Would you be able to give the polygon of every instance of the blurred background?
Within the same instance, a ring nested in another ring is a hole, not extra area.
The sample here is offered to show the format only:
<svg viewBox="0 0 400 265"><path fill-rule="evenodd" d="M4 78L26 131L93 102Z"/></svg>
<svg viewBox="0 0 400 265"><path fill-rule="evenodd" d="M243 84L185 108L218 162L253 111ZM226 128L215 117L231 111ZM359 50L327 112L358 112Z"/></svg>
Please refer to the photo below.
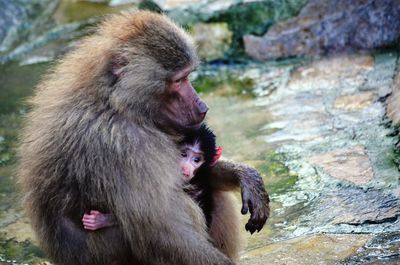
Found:
<svg viewBox="0 0 400 265"><path fill-rule="evenodd" d="M143 9L165 13L191 33L196 43L203 64L191 76L194 86L210 107L207 121L217 134L217 142L224 147L224 157L253 165L260 171L272 199L271 217L261 232L251 236L243 232L243 239L246 243L240 264L400 264L400 142L400 69L399 64L400 0L269 0L265 1L235 0L216 1L200 0L0 0L0 264L47 264L46 258L37 245L32 232L22 210L15 174L16 150L19 129L29 108L25 102L42 76L60 57L78 44L81 37L90 34L96 24L107 14ZM248 217L243 218L243 226Z"/></svg>

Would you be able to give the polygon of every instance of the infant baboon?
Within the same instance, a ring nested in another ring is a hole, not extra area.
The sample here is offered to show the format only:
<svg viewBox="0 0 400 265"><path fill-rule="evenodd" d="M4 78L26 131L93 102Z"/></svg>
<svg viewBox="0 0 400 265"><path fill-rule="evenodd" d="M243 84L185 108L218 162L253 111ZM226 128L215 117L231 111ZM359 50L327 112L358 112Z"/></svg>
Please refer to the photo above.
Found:
<svg viewBox="0 0 400 265"><path fill-rule="evenodd" d="M231 192L216 189L212 184L212 176L211 172L212 168L217 162L222 152L222 147L216 147L215 135L208 127L203 124L199 130L188 133L179 145L181 152L181 156L180 164L185 180L190 184L185 190L199 205L202 209L205 216L209 234L213 240L215 246L228 256L231 260L236 261L238 260L241 247L240 230L239 231L240 218L236 209L236 200Z"/></svg>

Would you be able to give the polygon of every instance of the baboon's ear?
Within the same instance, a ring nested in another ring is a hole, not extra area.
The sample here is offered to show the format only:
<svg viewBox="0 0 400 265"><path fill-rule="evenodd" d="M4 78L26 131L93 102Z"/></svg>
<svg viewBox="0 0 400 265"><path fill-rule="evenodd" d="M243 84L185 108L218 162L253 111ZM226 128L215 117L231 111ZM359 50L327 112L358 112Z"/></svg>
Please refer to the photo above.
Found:
<svg viewBox="0 0 400 265"><path fill-rule="evenodd" d="M121 77L123 74L124 67L128 64L128 62L126 58L121 56L115 56L112 58L111 65L111 72L114 76L119 77Z"/></svg>

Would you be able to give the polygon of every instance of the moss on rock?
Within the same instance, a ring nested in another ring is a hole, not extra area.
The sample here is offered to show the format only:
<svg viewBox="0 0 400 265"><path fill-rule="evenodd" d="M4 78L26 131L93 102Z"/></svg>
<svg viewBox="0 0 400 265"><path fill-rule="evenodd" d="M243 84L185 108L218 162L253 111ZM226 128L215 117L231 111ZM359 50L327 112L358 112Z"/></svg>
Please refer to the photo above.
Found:
<svg viewBox="0 0 400 265"><path fill-rule="evenodd" d="M270 151L265 154L265 163L258 165L257 168L264 176L265 174L264 181L268 191L272 194L279 194L283 193L292 187L296 182L298 178L297 175L292 174L282 161L283 161L283 157L279 154L274 151Z"/></svg>
<svg viewBox="0 0 400 265"><path fill-rule="evenodd" d="M247 96L254 97L253 91L254 83L252 79L248 78L239 78L232 73L220 73L215 75L207 73L200 73L198 77L192 82L198 93L209 93L213 92L221 96Z"/></svg>
<svg viewBox="0 0 400 265"><path fill-rule="evenodd" d="M2 262L6 262L5 264L36 264L44 260L44 256L43 252L39 248L39 247L35 245L31 242L27 240L22 242L19 242L13 239L4 239L0 234L0 264L4 264Z"/></svg>

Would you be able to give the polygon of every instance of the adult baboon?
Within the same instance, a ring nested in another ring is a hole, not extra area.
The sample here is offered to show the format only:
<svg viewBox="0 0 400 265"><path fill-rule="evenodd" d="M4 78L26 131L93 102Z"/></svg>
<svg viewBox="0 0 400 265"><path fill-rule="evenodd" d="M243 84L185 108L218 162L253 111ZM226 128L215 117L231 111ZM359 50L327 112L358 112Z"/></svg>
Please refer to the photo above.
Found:
<svg viewBox="0 0 400 265"><path fill-rule="evenodd" d="M187 77L197 64L197 58L192 44L186 34L165 17L147 12L137 12L129 14L113 16L103 22L94 34L84 39L77 48L62 59L39 85L32 102L32 110L28 117L21 140L19 175L26 197L26 208L39 241L51 261L59 265L108 265L117 260L119 264L232 264L232 262L209 242L202 213L198 206L183 190L176 143L185 132L198 127L204 119L207 108L194 91ZM213 185L222 189L232 189L241 187L244 213L250 207L251 216L246 228L252 232L261 229L269 215L268 198L261 180L254 169L241 165L221 161L212 169ZM90 233L82 227L81 218L90 208L111 213L116 217L117 226L97 233Z"/></svg>

